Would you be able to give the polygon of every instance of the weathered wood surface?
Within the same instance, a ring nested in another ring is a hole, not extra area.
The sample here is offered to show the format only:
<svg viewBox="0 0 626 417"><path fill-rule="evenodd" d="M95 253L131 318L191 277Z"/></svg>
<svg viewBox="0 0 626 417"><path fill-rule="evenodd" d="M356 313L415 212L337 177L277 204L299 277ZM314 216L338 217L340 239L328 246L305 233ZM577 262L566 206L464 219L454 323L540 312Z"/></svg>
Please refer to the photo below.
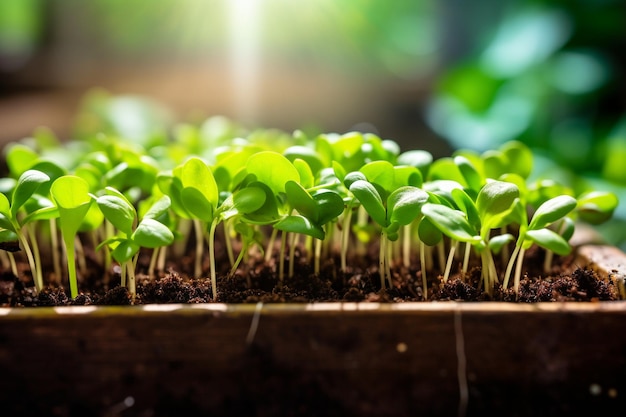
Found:
<svg viewBox="0 0 626 417"><path fill-rule="evenodd" d="M584 411L601 415L623 408L626 391L626 301L597 303L544 303L534 304L449 302L392 304L343 303L300 305L160 305L129 307L73 307L0 310L0 415L120 416L243 415L339 415L343 416L486 415L581 415ZM624 263L617 262L616 272L624 274Z"/></svg>

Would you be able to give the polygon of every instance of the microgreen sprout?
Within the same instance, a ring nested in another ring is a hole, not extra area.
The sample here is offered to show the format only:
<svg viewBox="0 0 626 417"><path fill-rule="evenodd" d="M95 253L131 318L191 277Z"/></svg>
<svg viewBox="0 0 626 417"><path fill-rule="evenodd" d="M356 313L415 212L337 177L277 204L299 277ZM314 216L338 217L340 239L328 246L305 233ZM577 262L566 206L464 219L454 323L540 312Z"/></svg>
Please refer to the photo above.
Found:
<svg viewBox="0 0 626 417"><path fill-rule="evenodd" d="M438 278L445 284L454 276L467 281L471 266L481 266L481 290L490 296L501 281L504 291L519 292L526 251L534 245L545 251L544 268L550 270L554 257L568 253L575 222L602 223L610 219L618 204L614 193L595 190L575 191L545 177L531 180L532 152L520 142L509 142L483 153L457 149L452 156L436 159L424 150L401 151L396 143L371 134L356 132L310 135L298 130L291 135L277 130L248 131L222 118L211 118L201 125L178 125L172 142L165 134L134 141L123 140L123 132L101 132L68 146L41 132L33 141L10 145L5 153L9 177L0 179L0 242L6 250L23 249L23 254L0 253L2 267L18 273L16 261L22 255L28 263L37 291L46 285L45 266L39 248L52 248L52 266L60 275L58 237L59 230L67 253L70 295L78 296L78 278L86 267L83 246L100 251L87 251L107 272L113 262L120 264L122 283L134 297L137 291L135 277L140 253L151 254L147 273L150 280L170 262L186 256L191 261L193 278L203 279L208 246L208 268L214 301L218 301L219 272L229 270L230 277L255 263L248 261L253 248L259 248L263 259L280 285L298 272L295 267L311 261L313 274L323 275L336 261L344 277L364 265L355 265L373 250L378 250L377 273L382 291L397 285L397 275L407 273L420 277L422 298L428 299L429 284ZM49 237L44 247L38 242Z"/></svg>

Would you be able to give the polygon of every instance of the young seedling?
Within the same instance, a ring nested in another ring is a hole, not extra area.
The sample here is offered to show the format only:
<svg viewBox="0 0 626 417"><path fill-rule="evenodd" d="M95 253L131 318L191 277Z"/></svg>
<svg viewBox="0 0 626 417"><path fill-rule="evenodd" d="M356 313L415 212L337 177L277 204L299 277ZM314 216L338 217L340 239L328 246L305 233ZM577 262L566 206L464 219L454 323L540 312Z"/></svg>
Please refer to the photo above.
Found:
<svg viewBox="0 0 626 417"><path fill-rule="evenodd" d="M548 226L559 221L576 208L577 202L572 196L562 195L553 198L545 202L535 211L529 224L527 220L526 207L522 204L520 199L517 199L514 207L514 213L520 226L519 233L515 248L507 267L502 287L507 288L512 268L517 256L517 262L514 279L514 292L518 294L521 275L521 269L525 251L534 244L554 252L560 255L564 255L570 252L571 249L566 239L557 233L549 229Z"/></svg>
<svg viewBox="0 0 626 417"><path fill-rule="evenodd" d="M75 243L77 238L77 233L85 216L87 213L93 200L89 192L89 186L87 182L81 178L76 176L68 175L58 178L52 185L50 191L58 209L59 215L59 225L66 250L68 272L70 288L70 297L75 298L78 294L78 289L75 256Z"/></svg>
<svg viewBox="0 0 626 417"><path fill-rule="evenodd" d="M43 287L43 280L41 270L41 265L37 262L26 236L23 232L23 228L29 223L37 219L36 214L32 213L22 218L19 214L29 199L31 199L41 186L51 179L45 174L36 170L27 170L20 176L12 193L10 201L4 194L0 194L0 231L5 230L3 233L4 239L10 239L17 238L22 247L25 252L35 284L36 290L41 291Z"/></svg>
<svg viewBox="0 0 626 417"><path fill-rule="evenodd" d="M135 269L137 257L141 248L155 249L164 246L170 245L174 241L174 236L171 230L158 220L169 208L171 202L169 196L163 196L154 203L141 220L137 223L137 214L135 209L121 192L110 187L106 187L104 195L96 197L96 201L105 218L120 232L116 235L108 238L99 245L107 245L111 248L113 258L120 263L122 270L122 286L126 285L133 300L136 293Z"/></svg>
<svg viewBox="0 0 626 417"><path fill-rule="evenodd" d="M491 295L494 286L498 279L490 246L490 234L492 229L498 228L506 224L508 216L511 212L514 203L519 195L519 190L515 184L498 181L487 182L478 194L475 204L461 191L457 189L451 191L453 201L458 205L461 210L457 210L442 204L435 204L431 203L425 204L422 208L423 215L444 234L456 241L468 242L472 244L481 257L482 270L485 292Z"/></svg>

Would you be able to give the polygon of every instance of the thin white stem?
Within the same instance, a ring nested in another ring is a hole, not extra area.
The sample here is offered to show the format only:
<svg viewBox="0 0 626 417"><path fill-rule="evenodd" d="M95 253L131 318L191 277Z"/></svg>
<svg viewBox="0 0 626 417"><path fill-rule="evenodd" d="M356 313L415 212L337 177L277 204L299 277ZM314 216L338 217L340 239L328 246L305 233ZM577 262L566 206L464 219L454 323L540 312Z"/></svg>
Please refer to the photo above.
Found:
<svg viewBox="0 0 626 417"><path fill-rule="evenodd" d="M392 288L393 287L391 271L391 264L393 257L393 245L388 239L387 245L385 265L385 272L388 282L390 288Z"/></svg>
<svg viewBox="0 0 626 417"><path fill-rule="evenodd" d="M7 253L7 254L12 272L15 277L18 277L18 273L17 266L15 259L14 254L10 252Z"/></svg>
<svg viewBox="0 0 626 417"><path fill-rule="evenodd" d="M419 245L420 249L420 265L422 277L423 294L424 300L427 300L427 287L426 264L426 246L421 240Z"/></svg>
<svg viewBox="0 0 626 417"><path fill-rule="evenodd" d="M341 271L345 272L347 267L347 255L350 237L351 222L352 214L352 207L353 206L349 205L344 215L342 226L341 256Z"/></svg>
<svg viewBox="0 0 626 417"><path fill-rule="evenodd" d="M225 221L223 224L223 228L224 234L225 244L230 265L234 265L234 256L231 237L232 222L230 221Z"/></svg>
<svg viewBox="0 0 626 417"><path fill-rule="evenodd" d="M212 287L213 301L217 301L217 279L216 275L215 252L215 232L218 222L216 217L212 222L210 227L209 236L209 254L211 283Z"/></svg>
<svg viewBox="0 0 626 417"><path fill-rule="evenodd" d="M445 270L443 278L443 282L446 283L449 278L450 273L455 254L457 247L459 243L458 241L454 241L450 248Z"/></svg>
<svg viewBox="0 0 626 417"><path fill-rule="evenodd" d="M196 242L195 253L194 276L199 279L202 274L202 264L204 248L204 235L203 230L202 223L199 219L194 219L193 223L195 234Z"/></svg>
<svg viewBox="0 0 626 417"><path fill-rule="evenodd" d="M279 257L279 278L280 286L282 286L284 279L284 260L286 248L286 241L287 233L283 231L282 233L281 231L281 241Z"/></svg>
<svg viewBox="0 0 626 417"><path fill-rule="evenodd" d="M315 239L314 242L315 247L314 266L314 273L319 276L320 270L321 259L322 245L322 241L318 239Z"/></svg>
<svg viewBox="0 0 626 417"><path fill-rule="evenodd" d="M503 284L503 289L509 288L508 287L508 286L511 274L515 260L521 248L521 245L516 245L510 258L509 259L505 273Z"/></svg>
<svg viewBox="0 0 626 417"><path fill-rule="evenodd" d="M411 233L412 229L411 224L407 224L409 225L404 226L403 230L402 249L402 255L403 265L406 269L410 267L410 260L411 238Z"/></svg>
<svg viewBox="0 0 626 417"><path fill-rule="evenodd" d="M519 296L519 288L521 277L522 266L524 258L525 251L526 250L522 248L519 252L515 271L514 288L515 293L518 298Z"/></svg>
<svg viewBox="0 0 626 417"><path fill-rule="evenodd" d="M295 251L298 240L298 238L299 234L295 233L290 233L289 254L289 265L288 276L289 278L293 278L294 274L295 260Z"/></svg>
<svg viewBox="0 0 626 417"><path fill-rule="evenodd" d="M385 282L385 259L387 239L385 234L383 231L380 238L379 253L379 274L381 282L381 290L385 290L386 287Z"/></svg>
<svg viewBox="0 0 626 417"><path fill-rule="evenodd" d="M270 237L266 250L265 255L265 262L269 262L271 260L273 253L273 249L278 230L279 229L273 228Z"/></svg>
<svg viewBox="0 0 626 417"><path fill-rule="evenodd" d="M463 262L462 270L463 276L467 273L469 265L469 260L472 246L470 242L466 242L465 246L465 250Z"/></svg>

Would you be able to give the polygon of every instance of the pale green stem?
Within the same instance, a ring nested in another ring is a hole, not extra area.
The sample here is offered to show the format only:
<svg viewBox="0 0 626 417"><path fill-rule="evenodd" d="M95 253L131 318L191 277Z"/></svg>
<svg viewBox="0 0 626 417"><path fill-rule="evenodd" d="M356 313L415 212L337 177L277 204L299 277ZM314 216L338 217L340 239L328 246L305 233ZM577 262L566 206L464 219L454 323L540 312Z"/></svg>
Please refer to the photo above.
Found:
<svg viewBox="0 0 626 417"><path fill-rule="evenodd" d="M357 225L359 229L363 228L367 225L369 217L366 210L363 206L359 206L357 210ZM356 241L356 245L355 250L357 255L362 256L367 256L367 248L363 241L357 238Z"/></svg>
<svg viewBox="0 0 626 417"><path fill-rule="evenodd" d="M127 264L128 263L124 262L120 265L121 271L121 275L120 286L122 287L126 287L127 281Z"/></svg>
<svg viewBox="0 0 626 417"><path fill-rule="evenodd" d="M215 256L215 233L218 222L216 217L212 222L210 227L209 234L209 253L211 281L213 297L213 301L217 301L217 282Z"/></svg>
<svg viewBox="0 0 626 417"><path fill-rule="evenodd" d="M510 258L510 252L508 244L505 244L501 249L501 257L502 263L503 265L507 263L507 262ZM500 234L503 235L507 233L507 226L502 226L501 229Z"/></svg>
<svg viewBox="0 0 626 417"><path fill-rule="evenodd" d="M17 233L20 242L25 252L33 277L35 285L37 292L41 291L43 288L43 281L38 279L36 263L35 262L31 248L27 241L25 236L21 233Z"/></svg>
<svg viewBox="0 0 626 417"><path fill-rule="evenodd" d="M165 266L167 255L168 246L164 246L158 249L158 258L157 262L156 269L159 273L165 270Z"/></svg>
<svg viewBox="0 0 626 417"><path fill-rule="evenodd" d="M519 288L521 276L522 267L524 258L525 251L526 250L522 248L519 252L517 263L515 271L514 286L514 290L517 297L519 297Z"/></svg>
<svg viewBox="0 0 626 417"><path fill-rule="evenodd" d="M202 264L204 248L204 235L203 230L202 223L199 219L194 219L193 222L194 229L196 241L195 253L194 274L195 278L200 278L202 274Z"/></svg>
<svg viewBox="0 0 626 417"><path fill-rule="evenodd" d="M304 253L305 253L306 260L309 264L311 262L313 255L314 247L313 238L314 237L306 235L305 238L304 245L305 249Z"/></svg>
<svg viewBox="0 0 626 417"><path fill-rule="evenodd" d="M387 278L389 286L391 289L393 287L392 283L391 266L391 262L393 258L393 246L389 240L387 238L387 245L385 265L385 271Z"/></svg>
<svg viewBox="0 0 626 417"><path fill-rule="evenodd" d="M515 260L517 257L521 248L521 245L516 245L511 256L508 261L503 282L503 289L507 289L508 287L509 282Z"/></svg>
<svg viewBox="0 0 626 417"><path fill-rule="evenodd" d="M10 261L8 255L9 252L2 250L0 250L0 261L2 264L2 269L5 270L10 269Z"/></svg>
<svg viewBox="0 0 626 417"><path fill-rule="evenodd" d="M427 286L426 263L426 246L421 240L419 244L420 252L420 265L422 276L423 294L424 300L427 300Z"/></svg>
<svg viewBox="0 0 626 417"><path fill-rule="evenodd" d="M50 231L51 247L53 270L55 275L59 280L62 275L61 268L61 263L59 249L58 233L57 222L55 218L49 220Z"/></svg>
<svg viewBox="0 0 626 417"><path fill-rule="evenodd" d="M412 228L410 224L404 226L403 230L402 249L402 256L403 264L405 268L410 268L410 260L411 238L411 232Z"/></svg>
<svg viewBox="0 0 626 417"><path fill-rule="evenodd" d="M385 279L385 275L386 267L385 262L386 248L387 240L386 235L383 231L380 236L379 253L379 274L381 282L381 290L386 290Z"/></svg>
<svg viewBox="0 0 626 417"><path fill-rule="evenodd" d="M439 269L440 271L444 271L445 267L446 260L445 257L445 246L443 238L437 245L437 250Z"/></svg>
<svg viewBox="0 0 626 417"><path fill-rule="evenodd" d="M37 266L35 271L36 275L36 282L40 282L43 288L43 275L40 254L37 237L34 228L34 224L30 223L32 224L27 225L26 228L30 242L31 242L33 255L35 264Z"/></svg>
<svg viewBox="0 0 626 417"><path fill-rule="evenodd" d="M286 241L287 233L283 231L282 233L281 231L281 241L279 257L279 279L281 288L284 280L284 260L286 248Z"/></svg>
<svg viewBox="0 0 626 417"><path fill-rule="evenodd" d="M333 187L341 183L338 181L332 181L327 183L319 184L317 185L306 189L306 191L310 193L321 189Z"/></svg>
<svg viewBox="0 0 626 417"><path fill-rule="evenodd" d="M320 270L320 263L322 248L322 241L318 239L315 239L314 243L315 247L314 266L314 273L319 276Z"/></svg>
<svg viewBox="0 0 626 417"><path fill-rule="evenodd" d="M12 255L14 254L9 252L7 255L8 255L9 260L12 272L15 277L18 277L18 273L17 266L14 255Z"/></svg>
<svg viewBox="0 0 626 417"><path fill-rule="evenodd" d="M135 270L137 259L139 255L138 251L133 257L126 262L126 268L128 276L128 290L131 296L132 303L134 303L136 296L136 277Z"/></svg>
<svg viewBox="0 0 626 417"><path fill-rule="evenodd" d="M155 279L155 271L157 263L157 260L160 252L160 248L154 248L152 252L149 265L148 268L148 276L150 280L154 281Z"/></svg>
<svg viewBox="0 0 626 417"><path fill-rule="evenodd" d="M544 272L546 275L549 274L552 266L554 256L554 252L550 250L546 249L543 267Z"/></svg>
<svg viewBox="0 0 626 417"><path fill-rule="evenodd" d="M467 273L469 265L469 260L472 246L470 242L466 242L465 246L465 250L463 262L462 270L463 276Z"/></svg>
<svg viewBox="0 0 626 417"><path fill-rule="evenodd" d="M74 298L78 295L77 282L77 277L75 257L75 246L74 235L68 236L67 237L64 233L63 238L65 246L67 261L68 275L70 287L70 297Z"/></svg>
<svg viewBox="0 0 626 417"><path fill-rule="evenodd" d="M230 265L232 266L234 263L234 256L231 237L232 222L230 221L225 221L223 224L225 244Z"/></svg>
<svg viewBox="0 0 626 417"><path fill-rule="evenodd" d="M298 234L296 233L290 233L289 254L289 263L288 276L289 278L293 278L294 274L295 256L295 249L297 244L298 238Z"/></svg>
<svg viewBox="0 0 626 417"><path fill-rule="evenodd" d="M444 284L449 278L451 268L456 250L459 243L458 241L454 241L451 245L448 257L444 274L443 279Z"/></svg>
<svg viewBox="0 0 626 417"><path fill-rule="evenodd" d="M274 228L273 227L270 237L266 250L265 255L265 262L269 262L271 260L273 253L273 249L276 237L277 237L278 229Z"/></svg>
<svg viewBox="0 0 626 417"><path fill-rule="evenodd" d="M352 212L352 205L350 204L347 209L344 216L342 226L342 231L341 254L341 271L345 272L347 265L347 255L349 243L350 235L351 224Z"/></svg>
<svg viewBox="0 0 626 417"><path fill-rule="evenodd" d="M231 268L230 273L231 276L234 275L237 269L244 257L245 252L248 250L248 246L246 242L242 242L242 247L234 263Z"/></svg>

